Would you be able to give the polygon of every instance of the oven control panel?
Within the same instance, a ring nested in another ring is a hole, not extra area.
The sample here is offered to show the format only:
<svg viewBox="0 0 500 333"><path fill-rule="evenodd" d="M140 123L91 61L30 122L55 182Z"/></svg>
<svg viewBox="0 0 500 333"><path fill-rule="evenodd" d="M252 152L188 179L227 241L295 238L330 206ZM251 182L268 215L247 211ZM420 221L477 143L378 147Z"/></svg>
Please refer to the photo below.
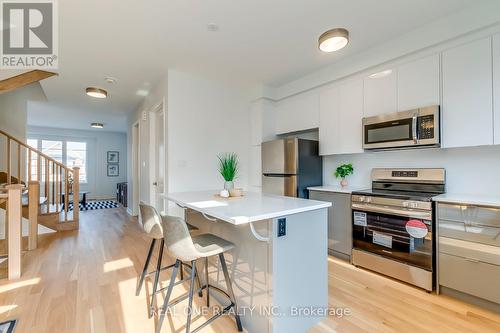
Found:
<svg viewBox="0 0 500 333"><path fill-rule="evenodd" d="M395 170L391 172L392 177L394 177L417 178L418 176L418 171L397 170Z"/></svg>

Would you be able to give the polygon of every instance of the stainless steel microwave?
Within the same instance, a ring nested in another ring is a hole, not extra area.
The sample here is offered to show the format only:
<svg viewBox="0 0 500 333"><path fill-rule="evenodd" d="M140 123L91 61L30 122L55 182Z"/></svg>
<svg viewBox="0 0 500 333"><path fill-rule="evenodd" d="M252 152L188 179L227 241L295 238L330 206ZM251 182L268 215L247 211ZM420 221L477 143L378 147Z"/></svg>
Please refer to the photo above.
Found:
<svg viewBox="0 0 500 333"><path fill-rule="evenodd" d="M416 147L440 147L440 107L437 105L412 110L370 117L363 118L363 147L365 150L386 149L400 149Z"/></svg>

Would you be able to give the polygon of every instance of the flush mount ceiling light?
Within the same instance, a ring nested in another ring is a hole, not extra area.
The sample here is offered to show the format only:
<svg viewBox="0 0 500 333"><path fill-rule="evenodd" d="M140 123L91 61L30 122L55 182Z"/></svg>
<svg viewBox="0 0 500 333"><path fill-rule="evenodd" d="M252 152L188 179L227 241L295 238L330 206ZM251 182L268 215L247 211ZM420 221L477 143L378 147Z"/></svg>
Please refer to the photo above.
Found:
<svg viewBox="0 0 500 333"><path fill-rule="evenodd" d="M96 122L92 123L91 122L91 127L94 128L102 129L104 127L103 123L99 123Z"/></svg>
<svg viewBox="0 0 500 333"><path fill-rule="evenodd" d="M207 26L207 30L211 32L215 32L219 30L219 26L217 24L213 23L208 23Z"/></svg>
<svg viewBox="0 0 500 333"><path fill-rule="evenodd" d="M389 70L386 70L369 75L368 77L374 79L385 77L393 73L391 69L387 69Z"/></svg>
<svg viewBox="0 0 500 333"><path fill-rule="evenodd" d="M117 80L116 78L110 76L106 76L104 79L107 83L112 84L116 84Z"/></svg>
<svg viewBox="0 0 500 333"><path fill-rule="evenodd" d="M107 92L106 90L94 87L89 87L87 88L86 89L86 94L91 97L103 99L107 97Z"/></svg>
<svg viewBox="0 0 500 333"><path fill-rule="evenodd" d="M320 36L318 41L318 45L319 49L323 52L328 52L326 53L337 51L343 48L348 44L349 40L349 33L346 29L342 28L336 28L327 31Z"/></svg>

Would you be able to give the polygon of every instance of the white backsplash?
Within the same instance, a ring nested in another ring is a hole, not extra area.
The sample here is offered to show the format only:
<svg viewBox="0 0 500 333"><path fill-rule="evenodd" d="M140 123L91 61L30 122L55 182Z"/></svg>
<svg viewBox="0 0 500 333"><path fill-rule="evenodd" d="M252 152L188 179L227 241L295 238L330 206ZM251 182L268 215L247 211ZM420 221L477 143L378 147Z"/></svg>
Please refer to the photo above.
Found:
<svg viewBox="0 0 500 333"><path fill-rule="evenodd" d="M371 169L383 167L388 168L406 167L427 168L446 168L446 191L450 193L493 195L500 195L500 145L478 147L443 149L423 149L377 152L373 152L357 154L325 156L323 164L323 181L325 185L336 185L340 180L334 177L333 172L338 165L345 163L352 163L354 168L354 174L348 177L349 184L355 186L361 186L369 188L371 183L370 177Z"/></svg>

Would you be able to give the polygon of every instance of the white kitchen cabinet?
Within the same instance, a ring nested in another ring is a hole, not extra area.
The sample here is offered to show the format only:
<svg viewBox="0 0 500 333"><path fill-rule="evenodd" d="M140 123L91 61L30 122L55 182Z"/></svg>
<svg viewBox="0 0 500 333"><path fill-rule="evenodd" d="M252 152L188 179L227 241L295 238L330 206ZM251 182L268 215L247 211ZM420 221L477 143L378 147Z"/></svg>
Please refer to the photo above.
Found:
<svg viewBox="0 0 500 333"><path fill-rule="evenodd" d="M335 153L340 154L358 153L363 152L362 143L362 139L363 135L362 130L363 106L363 82L360 78L359 80L348 81L339 85L339 106L338 111L339 113L337 129L339 134L338 145L335 150Z"/></svg>
<svg viewBox="0 0 500 333"><path fill-rule="evenodd" d="M443 52L442 59L443 92L442 115L442 147L458 147L488 145L493 143L493 116L492 93L492 74L491 39L487 38L465 44Z"/></svg>
<svg viewBox="0 0 500 333"><path fill-rule="evenodd" d="M494 106L493 104L494 112L494 144L500 144L500 34L493 37L493 83L494 87L493 92L493 96Z"/></svg>
<svg viewBox="0 0 500 333"><path fill-rule="evenodd" d="M362 152L362 128L363 106L363 80L353 80L331 86L320 93L320 124L319 129L320 155L342 154L357 153Z"/></svg>
<svg viewBox="0 0 500 333"><path fill-rule="evenodd" d="M319 124L319 93L317 91L304 93L284 99L278 103L276 115L276 134L282 134L318 128Z"/></svg>
<svg viewBox="0 0 500 333"><path fill-rule="evenodd" d="M440 104L440 72L439 55L437 54L404 64L398 67L397 76L398 111L404 111L422 107Z"/></svg>
<svg viewBox="0 0 500 333"><path fill-rule="evenodd" d="M364 116L366 117L395 112L397 111L397 70L393 68L387 68L376 72L371 74L371 75L364 78Z"/></svg>
<svg viewBox="0 0 500 333"><path fill-rule="evenodd" d="M250 140L252 145L259 145L263 142L275 139L275 125L276 111L275 102L264 99L260 99L251 103L250 110L250 130L251 136Z"/></svg>
<svg viewBox="0 0 500 333"><path fill-rule="evenodd" d="M319 155L328 155L335 154L339 145L340 145L339 138L340 138L338 129L339 117L339 89L337 85L335 85L327 88L320 93L319 141Z"/></svg>

